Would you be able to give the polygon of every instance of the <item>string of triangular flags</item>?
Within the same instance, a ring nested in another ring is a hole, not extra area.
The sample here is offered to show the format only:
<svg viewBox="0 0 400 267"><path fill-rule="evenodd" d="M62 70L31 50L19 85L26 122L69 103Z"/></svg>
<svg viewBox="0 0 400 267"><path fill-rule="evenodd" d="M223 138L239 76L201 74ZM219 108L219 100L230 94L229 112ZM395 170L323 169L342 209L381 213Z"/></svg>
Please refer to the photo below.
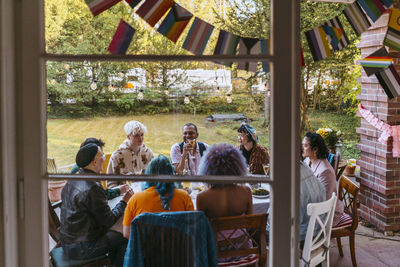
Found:
<svg viewBox="0 0 400 267"><path fill-rule="evenodd" d="M371 26L371 22L375 22L383 13L390 11L388 30L383 44L400 52L400 26L397 22L400 18L400 10L390 7L394 4L392 0L357 0L343 9L343 14L358 37ZM176 43L194 15L172 0L145 0L143 4L136 10L136 14L153 27L157 24L164 15L168 12L157 31L173 42ZM304 33L314 61L318 61L328 57L333 53L344 49L350 42L338 15L317 27ZM269 40L241 37L220 29L213 55L246 55L269 54ZM400 95L400 81L399 76L391 63L376 66L381 60L388 60L387 51L379 50L377 54L372 54L360 62L364 69L369 68L367 75L375 75L389 98ZM196 55L202 55L213 31L214 26L199 18L195 17L186 37L182 47ZM133 37L135 30L122 19L107 50L113 54L125 54ZM94 17L122 0L85 0ZM257 68L257 62L238 62L238 69L256 72ZM143 0L125 0L133 9ZM302 47L300 46L301 66L305 66ZM268 72L268 62L262 62L263 71ZM232 62L224 63L218 62L227 66L231 66ZM370 67L371 62L376 62ZM380 58L378 61L374 56Z"/></svg>
<svg viewBox="0 0 400 267"><path fill-rule="evenodd" d="M160 21L163 16L167 13L157 30L160 33L173 42L176 43L194 15L172 0L145 0L141 6L136 10L136 14L153 27ZM247 55L268 54L269 50L269 40L263 39L249 38L241 37L220 29L213 55L234 55L238 51L238 55ZM211 35L214 30L214 26L199 18L195 17L185 38L182 47L194 54L198 55L202 55L205 49ZM108 48L108 51L113 54L125 54L133 37L135 30L127 23L121 19L116 31ZM85 0L85 1L93 15L95 16L108 9L122 0ZM257 71L257 62L240 62L237 68L248 71ZM135 8L143 0L126 0L131 8ZM262 67L264 72L268 72L268 62L262 62ZM216 62L231 67L232 62L225 63Z"/></svg>

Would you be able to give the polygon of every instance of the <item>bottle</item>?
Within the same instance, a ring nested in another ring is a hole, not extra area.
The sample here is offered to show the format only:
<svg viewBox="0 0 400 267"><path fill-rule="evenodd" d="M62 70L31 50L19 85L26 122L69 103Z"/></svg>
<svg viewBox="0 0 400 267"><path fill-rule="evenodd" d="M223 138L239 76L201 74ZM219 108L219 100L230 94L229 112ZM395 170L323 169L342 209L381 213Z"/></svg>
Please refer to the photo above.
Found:
<svg viewBox="0 0 400 267"><path fill-rule="evenodd" d="M184 169L182 173L182 175L191 175L191 174L189 166L188 155L185 159ZM190 182L186 182L188 181L184 182L183 183L183 187L188 189L189 187L190 189Z"/></svg>

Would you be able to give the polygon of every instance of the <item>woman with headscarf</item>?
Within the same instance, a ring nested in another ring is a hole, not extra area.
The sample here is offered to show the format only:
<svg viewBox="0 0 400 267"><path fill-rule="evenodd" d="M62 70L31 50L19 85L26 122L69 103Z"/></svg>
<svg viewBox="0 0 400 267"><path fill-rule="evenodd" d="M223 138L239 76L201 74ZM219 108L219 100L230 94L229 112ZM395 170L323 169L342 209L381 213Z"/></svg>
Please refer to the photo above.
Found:
<svg viewBox="0 0 400 267"><path fill-rule="evenodd" d="M193 211L194 207L191 199L188 193L184 190L175 188L175 183L156 182L145 182L142 187L143 191L135 194L129 201L126 208L123 223L123 234L125 238L129 238L130 230L130 226L133 219L140 214L146 212L161 212L184 211ZM155 175L159 174L164 175L174 175L174 170L172 165L167 157L163 155L160 155L150 161L145 170L145 174L150 174Z"/></svg>
<svg viewBox="0 0 400 267"><path fill-rule="evenodd" d="M264 147L258 144L258 138L256 134L256 130L250 125L244 122L238 129L238 134L239 148L244 156L249 167L249 172L253 174L264 174L263 164L269 164L269 156L267 148Z"/></svg>

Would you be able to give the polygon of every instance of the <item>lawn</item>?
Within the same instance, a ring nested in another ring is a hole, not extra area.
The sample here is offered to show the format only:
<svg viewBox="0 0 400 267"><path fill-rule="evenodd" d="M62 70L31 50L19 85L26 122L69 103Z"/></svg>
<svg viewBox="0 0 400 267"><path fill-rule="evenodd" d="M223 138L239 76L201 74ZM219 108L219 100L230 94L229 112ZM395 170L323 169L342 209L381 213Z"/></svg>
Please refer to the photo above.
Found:
<svg viewBox="0 0 400 267"><path fill-rule="evenodd" d="M161 153L169 156L171 146L182 139L181 134L182 126L188 122L193 122L198 126L199 134L198 140L210 144L225 142L237 145L237 129L241 123L236 122L232 122L215 125L207 125L205 122L206 115L176 114L170 114L168 115L149 115L106 117L99 117L83 119L49 119L47 122L48 156L56 158L57 165L62 166L70 164L75 162L75 155L82 141L88 137L92 137L101 138L106 144L104 149L106 153L111 153L118 148L121 143L125 138L123 127L126 122L130 120L138 120L148 127L148 132L145 136L145 144L152 149L155 154ZM342 130L345 134L345 156L350 157L358 156L355 146L359 139L358 135L355 132L355 126L358 127L359 123L359 119L346 115L341 115L330 113L317 112L314 114L310 114L310 121L314 130L324 126L330 126ZM251 117L255 120L251 124L255 127L259 136L259 140L262 145L268 146L269 142L267 129L262 127L263 118L261 113L259 116Z"/></svg>

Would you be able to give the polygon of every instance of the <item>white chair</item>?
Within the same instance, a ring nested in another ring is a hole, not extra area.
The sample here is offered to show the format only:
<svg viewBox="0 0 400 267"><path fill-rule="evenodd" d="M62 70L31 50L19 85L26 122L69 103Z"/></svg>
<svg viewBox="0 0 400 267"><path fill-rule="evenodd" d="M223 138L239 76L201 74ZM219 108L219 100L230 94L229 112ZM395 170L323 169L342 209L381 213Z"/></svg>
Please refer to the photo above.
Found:
<svg viewBox="0 0 400 267"><path fill-rule="evenodd" d="M330 200L318 203L312 203L308 204L307 209L307 213L310 217L303 249L301 259L300 266L305 267L312 267L322 263L322 266L326 266L329 267L329 248L331 236L331 232L333 219L336 203L337 198L334 192ZM320 226L320 229L314 237L314 230L317 224Z"/></svg>

